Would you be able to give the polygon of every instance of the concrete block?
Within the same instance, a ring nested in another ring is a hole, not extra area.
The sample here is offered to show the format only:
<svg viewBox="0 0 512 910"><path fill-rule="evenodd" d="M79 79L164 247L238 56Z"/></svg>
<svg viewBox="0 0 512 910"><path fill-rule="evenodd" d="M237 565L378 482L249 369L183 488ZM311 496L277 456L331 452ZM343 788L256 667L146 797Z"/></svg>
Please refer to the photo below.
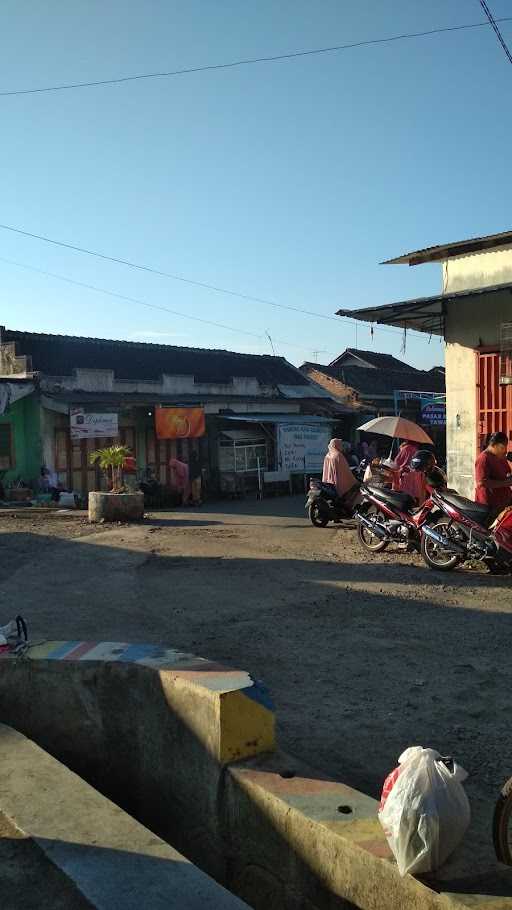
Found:
<svg viewBox="0 0 512 910"><path fill-rule="evenodd" d="M27 659L0 658L0 716L35 741L132 814L218 878L224 881L227 853L219 825L218 798L223 788L225 763L275 748L274 715L267 692L246 673L167 648L119 642L46 642L28 651Z"/></svg>
<svg viewBox="0 0 512 910"><path fill-rule="evenodd" d="M88 502L88 513L90 523L96 523L102 521L110 522L117 521L138 521L144 518L144 494L140 492L115 494L95 491L89 493Z"/></svg>
<svg viewBox="0 0 512 910"><path fill-rule="evenodd" d="M48 862L45 870L38 855L31 858L41 874L39 907L57 907L60 894L65 891L68 901L61 906L72 908L92 907L96 910L171 910L203 910L206 906L220 910L243 910L247 905L195 867L181 855L25 737L0 723L0 813L15 830L16 838L0 827L0 844L3 838L31 840ZM1 905L25 910L27 906L26 882L20 880L14 896L2 891ZM53 896L47 895L48 879L53 867L61 873L60 883L50 882Z"/></svg>

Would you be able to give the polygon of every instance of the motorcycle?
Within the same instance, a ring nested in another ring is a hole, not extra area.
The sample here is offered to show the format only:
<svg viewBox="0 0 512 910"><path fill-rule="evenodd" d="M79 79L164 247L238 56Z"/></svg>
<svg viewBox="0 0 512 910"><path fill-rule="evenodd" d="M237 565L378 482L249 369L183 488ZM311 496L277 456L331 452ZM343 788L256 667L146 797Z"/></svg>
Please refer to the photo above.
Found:
<svg viewBox="0 0 512 910"><path fill-rule="evenodd" d="M442 571L449 571L467 560L485 561L491 571L512 570L512 509L506 509L495 519L495 510L461 496L451 491L441 492L437 491L432 494L432 502L437 511L436 520L422 529L421 553L425 562L429 568Z"/></svg>
<svg viewBox="0 0 512 910"><path fill-rule="evenodd" d="M382 552L392 543L400 544L405 548L420 549L421 529L430 518L432 510L432 500L430 495L418 509L415 499L407 493L378 487L363 483L360 490L363 500L356 510L357 534L359 541L364 548L373 553Z"/></svg>
<svg viewBox="0 0 512 910"><path fill-rule="evenodd" d="M316 527L326 527L329 522L337 522L354 517L354 499L359 485L356 476L354 468L354 485L342 498L338 494L336 488L333 484L323 482L314 478L310 478L309 490L305 506L312 524Z"/></svg>

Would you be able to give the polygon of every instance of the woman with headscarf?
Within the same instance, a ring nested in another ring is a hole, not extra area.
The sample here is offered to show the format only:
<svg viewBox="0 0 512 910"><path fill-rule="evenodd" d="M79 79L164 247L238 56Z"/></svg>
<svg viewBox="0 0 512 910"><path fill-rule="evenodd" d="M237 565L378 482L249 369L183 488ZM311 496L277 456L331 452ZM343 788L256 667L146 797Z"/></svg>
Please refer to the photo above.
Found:
<svg viewBox="0 0 512 910"><path fill-rule="evenodd" d="M322 479L324 483L329 483L335 485L338 496L342 497L352 488L356 485L353 474L343 453L343 444L342 440L336 438L331 440L328 447L328 451L324 459Z"/></svg>

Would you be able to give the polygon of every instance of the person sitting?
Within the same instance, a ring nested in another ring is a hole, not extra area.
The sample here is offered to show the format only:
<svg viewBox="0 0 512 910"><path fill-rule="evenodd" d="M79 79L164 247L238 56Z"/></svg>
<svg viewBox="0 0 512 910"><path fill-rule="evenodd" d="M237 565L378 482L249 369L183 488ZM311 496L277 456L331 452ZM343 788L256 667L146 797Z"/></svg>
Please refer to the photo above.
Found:
<svg viewBox="0 0 512 910"><path fill-rule="evenodd" d="M322 481L333 485L336 489L337 494L341 498L346 496L352 492L357 495L359 485L354 480L353 474L343 453L343 445L342 440L335 438L330 441L328 451L324 459L323 468Z"/></svg>
<svg viewBox="0 0 512 910"><path fill-rule="evenodd" d="M412 458L409 465L401 472L400 491L407 493L414 498L416 506L421 506L434 489L443 489L446 485L446 479L442 471L437 467L434 454L429 450L420 448Z"/></svg>
<svg viewBox="0 0 512 910"><path fill-rule="evenodd" d="M394 460L389 463L389 467L393 472L393 490L398 491L402 490L401 483L401 475L405 468L407 468L411 460L419 449L419 445L415 442L407 440L403 440L400 444L398 452Z"/></svg>
<svg viewBox="0 0 512 910"><path fill-rule="evenodd" d="M52 501L57 502L59 501L60 494L64 488L59 482L57 473L44 465L42 465L40 473L40 486L43 492L46 493L51 494Z"/></svg>

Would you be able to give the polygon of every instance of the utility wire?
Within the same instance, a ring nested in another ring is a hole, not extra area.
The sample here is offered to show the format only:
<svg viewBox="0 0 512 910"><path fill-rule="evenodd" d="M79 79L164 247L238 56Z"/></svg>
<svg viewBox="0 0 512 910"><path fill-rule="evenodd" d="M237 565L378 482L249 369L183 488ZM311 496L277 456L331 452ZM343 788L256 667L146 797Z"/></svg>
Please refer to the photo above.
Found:
<svg viewBox="0 0 512 910"><path fill-rule="evenodd" d="M109 79L51 85L37 88L0 91L0 97L36 94L125 83L140 80L166 78L203 72L234 68L249 65L269 63L316 55L340 52L346 50L441 34L490 26L488 21L480 22L448 27L442 27L420 32L407 33L333 46L261 57L241 59L229 62L192 67L163 72L152 72ZM495 27L493 23L511 21L512 17L502 17L490 23Z"/></svg>
<svg viewBox="0 0 512 910"><path fill-rule="evenodd" d="M512 63L512 55L498 27L497 22L503 20L496 20L490 10L485 0L480 0L480 3L488 19L490 24L494 30L501 45L510 63Z"/></svg>
<svg viewBox="0 0 512 910"><path fill-rule="evenodd" d="M27 264L1 257L0 261L47 277L52 278L117 299L133 303L151 309L165 312L175 316L236 333L245 335L262 340L268 340L268 333L258 333L180 312L161 305L149 303L140 299L118 293L101 287L83 282L55 273L37 268ZM280 339L274 339L280 344L306 351L311 349L307 346L300 345ZM336 352L324 350L319 352L336 356Z"/></svg>
<svg viewBox="0 0 512 910"><path fill-rule="evenodd" d="M338 322L338 317L307 310L249 295L229 289L184 277L173 273L169 273L124 259L110 256L102 253L44 236L6 225L0 224L0 228L17 234L88 255L104 260L124 265L130 268L198 287L244 300L294 312L313 317ZM401 332L393 329L380 328L381 331L385 331L395 334L401 334Z"/></svg>

